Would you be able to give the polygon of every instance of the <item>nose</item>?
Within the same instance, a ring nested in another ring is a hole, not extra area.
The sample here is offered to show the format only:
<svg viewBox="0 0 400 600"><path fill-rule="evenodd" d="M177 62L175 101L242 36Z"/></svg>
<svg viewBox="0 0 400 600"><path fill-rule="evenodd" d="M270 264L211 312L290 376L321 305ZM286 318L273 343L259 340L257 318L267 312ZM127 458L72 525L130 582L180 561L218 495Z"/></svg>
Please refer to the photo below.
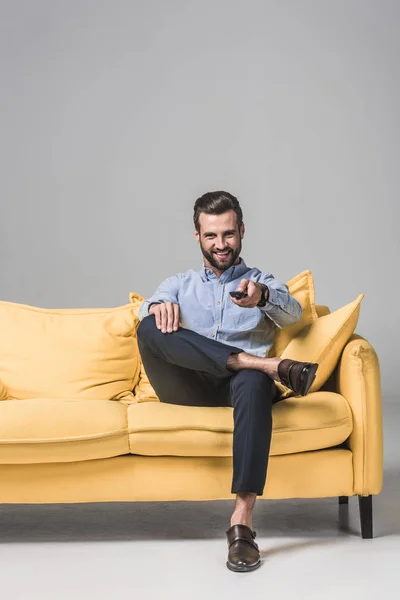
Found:
<svg viewBox="0 0 400 600"><path fill-rule="evenodd" d="M215 242L215 247L216 251L220 251L222 252L228 249L229 248L226 244L223 237L222 237Z"/></svg>

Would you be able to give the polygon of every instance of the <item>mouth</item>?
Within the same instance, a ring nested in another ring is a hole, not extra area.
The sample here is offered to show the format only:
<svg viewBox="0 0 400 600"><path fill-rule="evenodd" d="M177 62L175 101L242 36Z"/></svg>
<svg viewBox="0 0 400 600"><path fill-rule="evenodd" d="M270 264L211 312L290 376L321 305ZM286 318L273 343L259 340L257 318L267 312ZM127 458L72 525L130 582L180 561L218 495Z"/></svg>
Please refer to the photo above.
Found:
<svg viewBox="0 0 400 600"><path fill-rule="evenodd" d="M228 251L224 253L215 253L215 254L220 260L224 260L225 259L229 256L231 251Z"/></svg>

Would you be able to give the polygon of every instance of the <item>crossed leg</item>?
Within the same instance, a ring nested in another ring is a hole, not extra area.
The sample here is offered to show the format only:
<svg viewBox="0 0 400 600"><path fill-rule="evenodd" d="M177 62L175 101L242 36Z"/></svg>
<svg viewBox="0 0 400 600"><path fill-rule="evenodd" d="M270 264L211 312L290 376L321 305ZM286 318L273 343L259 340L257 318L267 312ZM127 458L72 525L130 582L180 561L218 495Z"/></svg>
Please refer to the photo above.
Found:
<svg viewBox="0 0 400 600"><path fill-rule="evenodd" d="M161 402L194 406L233 406L234 429L233 436L233 472L231 492L237 495L231 525L242 524L252 527L252 513L257 495L262 495L265 484L272 431L272 405L278 394L273 378L257 367L275 359L263 359L249 355L240 348L228 345L183 328L166 335L157 328L154 315L150 315L142 320L137 331L139 349L146 373ZM240 357L243 362L231 363Z"/></svg>

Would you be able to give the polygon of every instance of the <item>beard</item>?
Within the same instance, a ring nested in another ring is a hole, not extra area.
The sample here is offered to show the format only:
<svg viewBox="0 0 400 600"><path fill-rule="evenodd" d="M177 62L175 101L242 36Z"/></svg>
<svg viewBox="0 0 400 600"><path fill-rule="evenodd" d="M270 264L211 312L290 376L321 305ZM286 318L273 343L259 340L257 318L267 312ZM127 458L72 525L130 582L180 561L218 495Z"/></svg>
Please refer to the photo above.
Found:
<svg viewBox="0 0 400 600"><path fill-rule="evenodd" d="M203 246L200 241L200 247L203 255L209 263L210 265L219 270L224 271L226 270L234 264L235 264L241 252L242 247L241 240L240 240L238 248L234 249L230 247L225 249L229 249L229 253L227 257L223 259L217 258L215 251L208 252Z"/></svg>

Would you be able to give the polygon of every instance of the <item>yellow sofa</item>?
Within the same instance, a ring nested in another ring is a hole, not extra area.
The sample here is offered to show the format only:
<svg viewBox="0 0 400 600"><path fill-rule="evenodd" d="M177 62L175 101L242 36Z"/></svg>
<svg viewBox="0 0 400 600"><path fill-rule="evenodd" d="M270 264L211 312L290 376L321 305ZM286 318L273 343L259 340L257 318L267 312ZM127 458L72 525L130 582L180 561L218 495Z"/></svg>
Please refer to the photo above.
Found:
<svg viewBox="0 0 400 600"><path fill-rule="evenodd" d="M136 331L139 323L136 309L131 305L109 309L48 310L7 302L0 303L0 503L59 503L231 499L233 411L231 407L194 407L165 404L152 396L144 397L136 393L143 368L137 346ZM372 495L381 492L383 467L380 374L377 355L366 339L354 333L344 349L333 373L322 389L305 397L290 397L274 405L271 453L264 498L317 498L337 496L343 504L353 495L359 495L362 537L372 537ZM317 306L318 317L330 313L327 307Z"/></svg>

